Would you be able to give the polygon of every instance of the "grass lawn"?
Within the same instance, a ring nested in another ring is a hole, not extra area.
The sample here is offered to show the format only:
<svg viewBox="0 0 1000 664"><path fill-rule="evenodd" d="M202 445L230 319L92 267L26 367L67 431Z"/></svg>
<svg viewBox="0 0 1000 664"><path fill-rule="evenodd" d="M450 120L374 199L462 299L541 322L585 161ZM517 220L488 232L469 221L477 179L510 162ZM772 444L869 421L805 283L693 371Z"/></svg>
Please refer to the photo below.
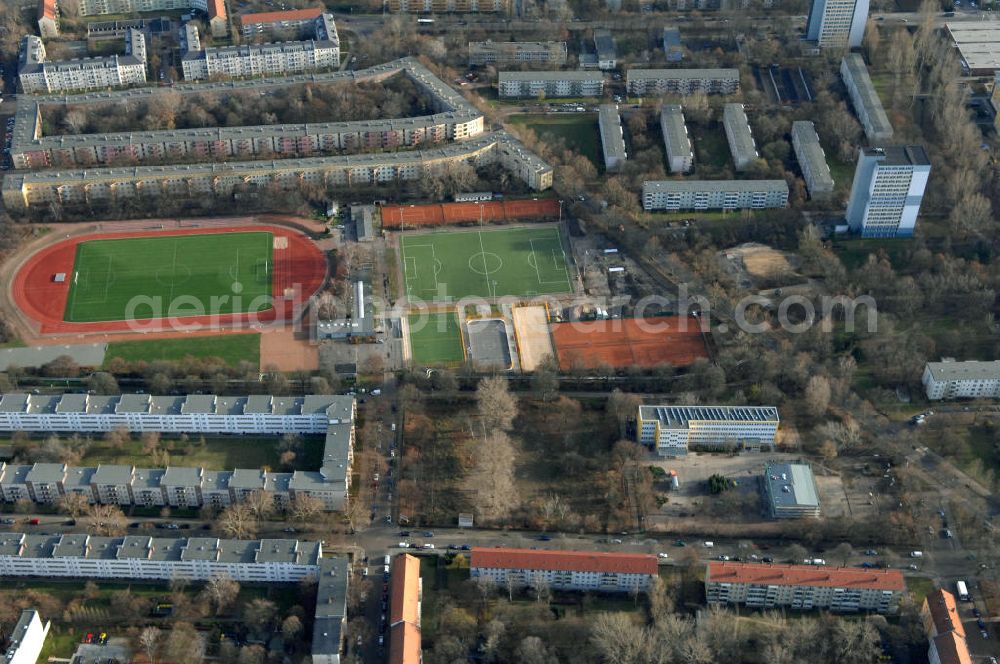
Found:
<svg viewBox="0 0 1000 664"><path fill-rule="evenodd" d="M572 291L566 256L557 227L543 227L403 235L401 242L403 273L408 297L427 300L452 300L470 297L528 296L537 294L566 293Z"/></svg>
<svg viewBox="0 0 1000 664"><path fill-rule="evenodd" d="M924 600L929 593L934 590L934 583L932 579L921 577L905 577L907 589L916 605L921 606Z"/></svg>
<svg viewBox="0 0 1000 664"><path fill-rule="evenodd" d="M852 270L861 266L868 260L868 256L882 250L886 252L894 265L900 265L901 253L908 250L912 249L912 239L906 238L895 238L863 239L856 237L835 237L833 243L833 250L848 270Z"/></svg>
<svg viewBox="0 0 1000 664"><path fill-rule="evenodd" d="M604 167L600 142L600 135L596 113L556 113L554 114L518 114L509 116L509 122L524 125L531 129L543 140L549 142L561 139L569 149L580 153L588 159L601 171Z"/></svg>
<svg viewBox="0 0 1000 664"><path fill-rule="evenodd" d="M696 172L701 165L717 169L725 168L730 162L730 152L726 136L721 123L707 126L698 125L696 130L692 132L694 137L695 161Z"/></svg>
<svg viewBox="0 0 1000 664"><path fill-rule="evenodd" d="M228 470L234 468L280 468L279 455L277 448L280 438L276 436L229 436L205 437L205 444L201 446L199 436L191 435L186 443L178 436L161 436L160 449L169 452L171 465L202 467L208 470ZM92 442L79 465L94 466L101 464L120 464L150 467L153 461L150 455L143 452L143 443L136 437L119 449L110 448L101 437L91 438ZM322 464L324 436L307 435L302 437L302 450L292 465L295 470L315 470ZM0 445L11 444L11 437L0 438Z"/></svg>
<svg viewBox="0 0 1000 664"><path fill-rule="evenodd" d="M241 362L246 361L258 367L260 363L260 334L237 334L201 337L190 337L145 341L116 342L108 344L104 365L106 369L114 358L119 358L129 364L140 362L151 362L159 360L180 361L189 356L196 358L220 358L226 365L235 366Z"/></svg>
<svg viewBox="0 0 1000 664"><path fill-rule="evenodd" d="M81 243L77 249L64 319L71 322L85 322L132 319L137 320L173 315L226 314L267 310L270 306L273 235L265 232L245 232L97 240Z"/></svg>
<svg viewBox="0 0 1000 664"><path fill-rule="evenodd" d="M447 313L431 313L425 320L419 315L409 316L410 340L414 363L422 366L445 365L461 365L465 359L462 338L457 318L453 312Z"/></svg>

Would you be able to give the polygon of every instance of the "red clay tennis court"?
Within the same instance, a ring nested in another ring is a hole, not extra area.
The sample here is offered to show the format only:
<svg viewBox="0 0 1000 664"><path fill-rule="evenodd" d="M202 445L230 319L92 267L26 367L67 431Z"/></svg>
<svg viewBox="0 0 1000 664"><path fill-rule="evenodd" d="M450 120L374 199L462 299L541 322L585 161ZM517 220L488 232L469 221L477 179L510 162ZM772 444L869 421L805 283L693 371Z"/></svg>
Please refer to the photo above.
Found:
<svg viewBox="0 0 1000 664"><path fill-rule="evenodd" d="M641 319L617 319L582 322L556 323L550 327L560 367L565 370L578 367L595 368L602 366L625 368L630 366L651 367L666 363L676 366L688 366L698 359L708 357L698 318L689 317L666 316Z"/></svg>
<svg viewBox="0 0 1000 664"><path fill-rule="evenodd" d="M559 201L555 199L520 200L449 203L423 205L381 206L382 228L389 230L404 230L409 228L478 222L490 223L517 220L543 220L559 218Z"/></svg>
<svg viewBox="0 0 1000 664"><path fill-rule="evenodd" d="M242 323L269 323L277 320L292 321L296 304L301 305L324 284L327 269L326 258L317 246L304 234L286 227L266 225L249 225L237 227L172 229L160 231L115 232L87 234L63 240L38 251L21 266L12 282L12 298L24 314L37 323L41 334L114 332L121 331L154 332L171 330L171 322L165 318L137 322L122 320L80 323L64 321L64 315L70 284L66 281L55 281L55 275L72 275L78 244L94 240L176 235L213 234L253 231L271 232L275 239L272 275L272 308L258 314L232 314L177 317L177 325L196 327L237 326Z"/></svg>

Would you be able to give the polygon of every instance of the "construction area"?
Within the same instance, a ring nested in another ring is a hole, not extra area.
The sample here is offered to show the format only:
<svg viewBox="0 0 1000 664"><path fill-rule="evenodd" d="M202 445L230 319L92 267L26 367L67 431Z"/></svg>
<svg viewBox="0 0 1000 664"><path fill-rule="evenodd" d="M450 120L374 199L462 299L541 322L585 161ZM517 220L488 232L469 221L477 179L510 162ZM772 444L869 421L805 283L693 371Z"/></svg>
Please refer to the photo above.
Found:
<svg viewBox="0 0 1000 664"><path fill-rule="evenodd" d="M699 359L709 357L698 317L661 316L641 319L609 319L552 324L551 332L560 368L564 370L584 368L610 367L617 369L635 366L649 368L660 365L687 366Z"/></svg>

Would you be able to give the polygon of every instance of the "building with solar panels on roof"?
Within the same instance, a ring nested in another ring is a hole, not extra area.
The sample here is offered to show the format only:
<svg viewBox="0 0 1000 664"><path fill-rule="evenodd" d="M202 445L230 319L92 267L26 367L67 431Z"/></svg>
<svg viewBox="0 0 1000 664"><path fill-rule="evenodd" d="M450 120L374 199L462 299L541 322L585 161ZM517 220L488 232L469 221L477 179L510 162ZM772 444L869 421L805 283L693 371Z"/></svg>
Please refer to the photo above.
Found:
<svg viewBox="0 0 1000 664"><path fill-rule="evenodd" d="M660 456L674 457L686 455L689 447L712 450L758 449L773 449L779 422L778 410L774 407L724 406L651 406L638 407L637 428L638 442L654 448Z"/></svg>
<svg viewBox="0 0 1000 664"><path fill-rule="evenodd" d="M805 464L795 464L775 463L765 465L763 481L763 491L770 516L775 519L794 518L818 518L820 514L819 498L811 467Z"/></svg>

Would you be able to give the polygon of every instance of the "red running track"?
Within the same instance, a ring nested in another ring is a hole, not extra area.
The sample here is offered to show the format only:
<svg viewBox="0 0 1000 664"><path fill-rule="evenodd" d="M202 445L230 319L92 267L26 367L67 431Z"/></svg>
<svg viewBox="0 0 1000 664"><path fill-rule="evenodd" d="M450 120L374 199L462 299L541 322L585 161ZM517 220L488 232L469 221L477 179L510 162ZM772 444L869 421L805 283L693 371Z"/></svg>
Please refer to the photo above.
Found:
<svg viewBox="0 0 1000 664"><path fill-rule="evenodd" d="M291 322L297 305L301 306L324 284L328 268L324 254L307 236L290 228L267 225L249 225L237 227L176 229L88 234L62 240L35 253L20 267L12 283L12 298L24 314L40 324L42 334L118 332L122 331L161 332L179 329L201 329L219 326L229 328L281 321ZM192 316L135 321L69 322L63 320L70 287L69 282L57 283L53 281L54 275L61 272L71 276L78 244L92 240L244 232L271 232L275 238L287 238L287 248L273 250L272 293L272 308L259 313ZM295 293L285 291L297 286Z"/></svg>

